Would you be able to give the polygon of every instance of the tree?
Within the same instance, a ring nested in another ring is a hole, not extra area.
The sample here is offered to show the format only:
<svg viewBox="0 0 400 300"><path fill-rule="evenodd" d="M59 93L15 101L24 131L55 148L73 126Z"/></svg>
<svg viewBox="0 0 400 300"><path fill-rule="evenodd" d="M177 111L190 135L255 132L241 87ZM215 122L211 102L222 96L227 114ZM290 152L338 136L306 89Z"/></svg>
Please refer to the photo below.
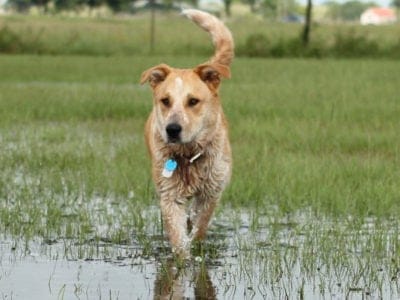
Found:
<svg viewBox="0 0 400 300"><path fill-rule="evenodd" d="M50 0L32 0L31 2L33 5L45 7L46 9L48 2L49 4Z"/></svg>
<svg viewBox="0 0 400 300"><path fill-rule="evenodd" d="M332 20L336 20L347 21L351 21L358 20L363 11L372 6L377 6L377 4L373 2L367 2L369 3L362 2L355 0L349 1L342 4L337 3L332 1L327 3L328 7L328 14ZM393 0L396 1L400 1L400 0Z"/></svg>
<svg viewBox="0 0 400 300"><path fill-rule="evenodd" d="M264 11L265 16L269 17L274 18L277 20L281 20L285 18L285 17L297 15L299 12L299 4L295 1L297 0L263 0L262 5L262 7Z"/></svg>
<svg viewBox="0 0 400 300"><path fill-rule="evenodd" d="M302 34L302 41L304 46L307 46L309 42L310 36L311 25L312 9L312 0L307 0L306 15L305 22Z"/></svg>
<svg viewBox="0 0 400 300"><path fill-rule="evenodd" d="M391 5L396 8L399 9L400 9L400 0L392 0Z"/></svg>
<svg viewBox="0 0 400 300"><path fill-rule="evenodd" d="M84 4L84 1L86 0L54 0L55 7L59 10L72 9L80 5Z"/></svg>
<svg viewBox="0 0 400 300"><path fill-rule="evenodd" d="M300 7L296 0L280 0L276 3L278 3L278 9L277 13L278 19L281 19L288 16L292 15L297 15Z"/></svg>
<svg viewBox="0 0 400 300"><path fill-rule="evenodd" d="M232 16L231 15L231 6L232 0L224 0L225 12L228 17Z"/></svg>
<svg viewBox="0 0 400 300"><path fill-rule="evenodd" d="M106 3L106 0L86 0L86 4L92 8L101 6L102 5Z"/></svg>
<svg viewBox="0 0 400 300"><path fill-rule="evenodd" d="M14 7L17 11L22 12L28 10L30 7L35 6L44 7L45 10L47 6L47 4L51 1L49 0L9 0L8 3Z"/></svg>
<svg viewBox="0 0 400 300"><path fill-rule="evenodd" d="M357 1L352 0L354 1L349 1L342 4L342 10L341 8L342 14L342 19L348 21L358 20L363 11L370 6L372 4L364 3Z"/></svg>
<svg viewBox="0 0 400 300"><path fill-rule="evenodd" d="M252 13L256 12L256 0L245 0L246 3L249 4L251 12L254 12Z"/></svg>
<svg viewBox="0 0 400 300"><path fill-rule="evenodd" d="M29 9L30 6L32 6L32 4L31 0L9 0L8 3L19 12L23 12Z"/></svg>
<svg viewBox="0 0 400 300"><path fill-rule="evenodd" d="M128 10L129 6L130 5L132 1L130 0L106 0L106 2L112 10L117 11L119 11Z"/></svg>
<svg viewBox="0 0 400 300"><path fill-rule="evenodd" d="M327 16L332 20L340 20L341 18L341 4L337 2L333 1L327 1L326 4L328 8L327 11Z"/></svg>

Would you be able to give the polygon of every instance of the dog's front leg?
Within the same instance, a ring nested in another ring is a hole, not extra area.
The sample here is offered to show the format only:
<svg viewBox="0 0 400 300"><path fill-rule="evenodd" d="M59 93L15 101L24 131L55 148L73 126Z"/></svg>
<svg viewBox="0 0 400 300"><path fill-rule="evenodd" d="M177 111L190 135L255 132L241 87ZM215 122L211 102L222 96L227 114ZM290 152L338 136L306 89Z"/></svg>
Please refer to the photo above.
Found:
<svg viewBox="0 0 400 300"><path fill-rule="evenodd" d="M221 195L216 196L197 196L194 201L191 208L190 217L192 224L192 230L190 234L190 240L202 240L205 238L207 230L209 223Z"/></svg>
<svg viewBox="0 0 400 300"><path fill-rule="evenodd" d="M180 199L176 199L172 197L165 196L161 196L160 204L164 226L167 234L174 253L184 258L188 258L190 255L190 240L187 234L187 216L185 207L184 203L181 203Z"/></svg>

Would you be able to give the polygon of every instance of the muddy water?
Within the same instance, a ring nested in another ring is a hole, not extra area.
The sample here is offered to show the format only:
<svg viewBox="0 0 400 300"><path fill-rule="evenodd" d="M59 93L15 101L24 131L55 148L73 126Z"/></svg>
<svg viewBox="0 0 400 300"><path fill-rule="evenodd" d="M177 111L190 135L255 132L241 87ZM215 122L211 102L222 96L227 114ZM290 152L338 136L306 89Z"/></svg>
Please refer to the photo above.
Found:
<svg viewBox="0 0 400 300"><path fill-rule="evenodd" d="M357 235L346 227L347 237L341 240L342 232L336 233L331 229L339 224L324 222L309 228L303 215L278 220L271 217L254 219L254 215L241 213L231 222L232 214L219 215L211 228L209 236L203 248L194 250L194 259L184 264L178 264L172 259L165 241L159 236L149 236L146 246L133 242L127 245L117 245L105 242L80 243L69 240L47 241L39 239L27 242L6 238L0 243L0 299L7 299L289 299L320 299L326 297L332 299L399 299L399 269L395 257L390 257L397 236L377 230L374 221L369 221L357 228ZM371 250L378 244L383 246L379 253ZM370 241L380 239L376 245Z"/></svg>

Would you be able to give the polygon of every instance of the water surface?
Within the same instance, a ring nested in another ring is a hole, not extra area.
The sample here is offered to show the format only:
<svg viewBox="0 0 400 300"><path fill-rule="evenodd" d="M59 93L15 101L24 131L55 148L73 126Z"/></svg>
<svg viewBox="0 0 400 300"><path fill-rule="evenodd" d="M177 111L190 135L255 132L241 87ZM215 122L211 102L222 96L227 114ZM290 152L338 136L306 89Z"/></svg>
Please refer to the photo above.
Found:
<svg viewBox="0 0 400 300"><path fill-rule="evenodd" d="M319 299L323 298L338 299L348 298L353 299L399 299L398 223L394 221L384 223L370 218L358 224L351 220L315 219L307 212L284 216L261 215L251 211L243 212L226 211L218 214L210 230L209 235L202 248L193 249L193 257L191 261L182 264L173 259L167 243L161 234L149 234L145 239L132 236L132 242L125 244L116 244L106 240L89 240L85 242L68 239L49 240L35 239L28 241L7 237L0 243L0 294L3 299L171 299L194 298L219 299Z"/></svg>

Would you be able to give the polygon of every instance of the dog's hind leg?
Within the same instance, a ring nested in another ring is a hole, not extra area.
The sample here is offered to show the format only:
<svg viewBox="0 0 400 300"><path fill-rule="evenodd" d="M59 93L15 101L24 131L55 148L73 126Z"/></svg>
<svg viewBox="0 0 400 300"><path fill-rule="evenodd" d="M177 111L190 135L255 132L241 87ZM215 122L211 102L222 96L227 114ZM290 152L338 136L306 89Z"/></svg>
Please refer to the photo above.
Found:
<svg viewBox="0 0 400 300"><path fill-rule="evenodd" d="M163 221L165 230L167 234L174 253L184 258L188 258L190 255L190 240L187 234L187 216L186 212L185 205L180 203L178 200L174 200L170 198L165 198L161 197L160 203Z"/></svg>

